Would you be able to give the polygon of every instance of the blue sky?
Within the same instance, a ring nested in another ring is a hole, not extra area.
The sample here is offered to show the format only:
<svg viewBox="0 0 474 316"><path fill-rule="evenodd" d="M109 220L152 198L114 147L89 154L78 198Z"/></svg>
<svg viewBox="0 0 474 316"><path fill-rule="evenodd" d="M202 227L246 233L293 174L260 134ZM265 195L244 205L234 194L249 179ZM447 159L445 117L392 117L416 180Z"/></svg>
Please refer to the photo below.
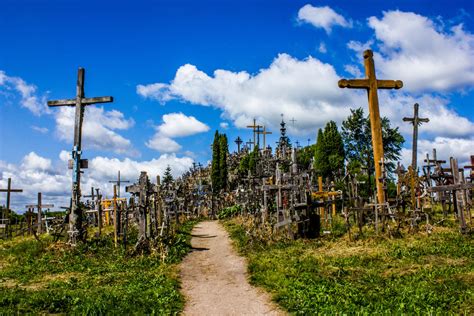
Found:
<svg viewBox="0 0 474 316"><path fill-rule="evenodd" d="M195 161L206 163L210 158L210 144L216 128L228 134L230 141L239 136L248 140L252 135L245 127L254 117L274 133L269 138L272 145L277 138L280 113L297 120L289 129L291 138L306 145L308 137L313 142L318 128L331 118L339 124L348 114L350 107L367 107L364 92L337 89L337 79L357 77L362 71L362 49L373 48L379 78L404 80L405 88L399 91L380 93L381 112L399 126L407 139L402 161L408 162L410 154L410 127L400 121L402 117L411 114L413 102L419 102L422 115L429 116L433 121L420 129L420 156L435 146L445 157L452 155L466 162L473 144L474 118L473 99L474 68L473 5L471 1L200 1L136 1L125 3L113 1L16 1L2 0L0 15L0 187L4 187L9 176L26 191L15 200L19 208L39 191L57 203L64 203L69 191L69 177L65 167L72 140L71 115L67 110L46 109L45 100L73 97L78 66L86 68L86 96L113 95L114 103L89 109L85 118L84 157L89 158L91 165L84 179L84 188L99 186L109 193L112 187L104 183L119 170L133 181L142 169L159 175L169 163L177 175Z"/></svg>

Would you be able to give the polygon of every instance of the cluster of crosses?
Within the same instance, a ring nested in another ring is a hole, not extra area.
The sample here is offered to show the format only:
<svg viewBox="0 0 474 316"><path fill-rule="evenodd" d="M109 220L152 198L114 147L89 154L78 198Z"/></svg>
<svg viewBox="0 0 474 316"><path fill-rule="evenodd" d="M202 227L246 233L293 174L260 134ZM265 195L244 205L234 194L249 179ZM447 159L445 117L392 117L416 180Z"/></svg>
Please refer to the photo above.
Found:
<svg viewBox="0 0 474 316"><path fill-rule="evenodd" d="M387 172L385 166L380 115L378 100L378 89L400 89L404 84L399 80L380 80L376 78L372 51L364 51L365 79L339 80L339 88L363 89L367 91L371 129L376 189L375 199L363 202L358 193L360 185L353 174L347 173L344 178L346 185L345 193L335 189L334 183L325 182L311 166L305 169L298 165L299 143L293 148L286 133L286 124L282 115L280 138L274 151L266 142L266 135L273 134L263 125L258 125L256 119L247 127L253 130L253 138L246 142L239 137L235 140L237 151L228 156L229 171L227 188L217 193L212 191L211 166L195 165L178 179L161 183L158 175L153 184L145 171L141 172L136 183L125 187L131 198L120 198L120 185L130 181L122 180L119 171L117 180L108 181L115 184L113 198L104 199L99 189L91 188L91 195L81 195L81 175L88 166L88 159L82 159L82 127L85 107L92 104L113 102L112 96L86 98L84 92L84 68L79 68L76 89L76 97L71 99L48 101L50 107L75 106L74 142L69 167L72 171L71 201L65 218L54 224L51 218L43 217L42 210L54 206L50 204L42 204L42 195L38 192L38 203L27 205L28 223L22 230L38 233L53 230L58 236L66 229L69 244L75 245L78 241L85 240L88 225L98 225L100 235L103 225L113 225L115 243L122 241L126 246L127 238L127 227L132 224L139 227L138 246L147 244L150 239L162 238L179 225L184 217L213 216L226 207L239 205L242 213L253 215L257 227L271 226L273 232L284 231L290 236L317 237L322 226L329 229L332 220L337 213L343 215L348 225L352 215L360 230L365 223L374 224L375 230L384 229L386 223L408 221L413 228L421 221L429 223L431 206L435 203L441 203L445 217L453 209L461 231L466 232L473 226L471 213L474 164L474 156L471 156L471 165L459 168L457 159L450 158L448 168L442 166L447 161L437 159L435 149L431 158L428 154L420 172L417 166L417 147L418 129L421 123L428 123L429 119L419 117L419 104L414 104L414 116L403 120L413 125L412 162L407 171L401 164L397 169L397 196L394 200L387 197ZM10 234L10 193L23 191L11 188L11 179L8 179L8 187L0 190L7 193L7 205L0 224L6 235ZM249 153L254 153L255 167L246 174L239 173L239 164ZM470 177L464 177L464 168L471 169ZM90 198L86 204L82 198Z"/></svg>

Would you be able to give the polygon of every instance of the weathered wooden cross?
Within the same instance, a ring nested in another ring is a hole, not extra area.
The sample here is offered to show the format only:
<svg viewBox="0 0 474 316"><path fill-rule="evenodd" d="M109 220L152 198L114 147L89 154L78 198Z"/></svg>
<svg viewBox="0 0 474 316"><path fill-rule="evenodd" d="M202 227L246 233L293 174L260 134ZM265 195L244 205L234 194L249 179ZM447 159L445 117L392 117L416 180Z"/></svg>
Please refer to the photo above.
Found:
<svg viewBox="0 0 474 316"><path fill-rule="evenodd" d="M4 226L4 227L7 232L7 236L8 234L8 230L10 214L10 197L11 193L16 193L23 192L23 190L21 189L13 189L11 186L11 178L8 178L7 183L7 189L0 189L0 192L5 192L7 193L6 204L6 208L3 221L4 220L5 222L0 223L0 225Z"/></svg>
<svg viewBox="0 0 474 316"><path fill-rule="evenodd" d="M418 126L422 125L420 124L429 122L429 118L420 118L419 115L419 104L415 102L414 107L414 116L411 118L405 117L404 116L403 121L407 122L411 122L413 125L412 151L412 166L415 173L417 173L417 148L418 130Z"/></svg>
<svg viewBox="0 0 474 316"><path fill-rule="evenodd" d="M37 210L37 232L38 234L42 233L43 219L42 214L42 210L45 208L50 208L55 206L52 204L42 204L42 193L38 191L37 200L37 204L31 204L24 206L29 209L33 209L36 208Z"/></svg>
<svg viewBox="0 0 474 316"><path fill-rule="evenodd" d="M80 183L81 169L87 168L87 159L81 159L82 149L81 151L82 139L82 126L85 108L85 106L100 103L106 103L113 102L113 97L109 96L101 97L86 98L84 92L84 83L85 71L83 68L79 68L76 89L76 98L72 99L65 99L52 101L48 101L48 106L52 107L63 106L75 106L75 112L74 142L72 152L72 176L72 202L71 211L69 217L69 242L71 245L75 245L77 240L83 239L84 235L82 224L83 211L80 207L80 200L81 196Z"/></svg>
<svg viewBox="0 0 474 316"><path fill-rule="evenodd" d="M376 179L380 179L382 175L381 165L379 163L384 156L381 124L378 100L378 89L399 89L403 87L403 82L399 80L378 80L376 77L372 50L367 50L363 53L366 78L364 79L353 79L349 80L343 79L339 80L338 84L340 88L366 89L368 94L368 100L371 129L373 151ZM380 181L376 181L377 189L377 195L378 203L381 204L385 203L385 198L383 190L383 185Z"/></svg>
<svg viewBox="0 0 474 316"><path fill-rule="evenodd" d="M247 128L252 128L253 130L253 145L255 146L257 143L256 137L257 133L257 129L258 130L264 126L261 126L256 124L256 120L254 117L253 121L253 125L248 125Z"/></svg>
<svg viewBox="0 0 474 316"><path fill-rule="evenodd" d="M123 183L128 183L131 181L125 180L121 180L120 171L119 169L117 180L112 180L108 182L111 183L115 183L117 186L117 195L119 199L120 197L120 184Z"/></svg>

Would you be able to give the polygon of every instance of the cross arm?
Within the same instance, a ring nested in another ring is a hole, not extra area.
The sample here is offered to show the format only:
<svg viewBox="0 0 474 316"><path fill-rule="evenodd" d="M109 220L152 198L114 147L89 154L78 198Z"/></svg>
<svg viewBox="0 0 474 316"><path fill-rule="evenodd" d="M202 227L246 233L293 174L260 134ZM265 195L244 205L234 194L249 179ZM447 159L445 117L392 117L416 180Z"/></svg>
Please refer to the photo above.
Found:
<svg viewBox="0 0 474 316"><path fill-rule="evenodd" d="M369 80L367 79L351 79L349 80L345 79L341 79L340 81L339 79L338 86L341 88L353 88L358 89L365 88L369 88Z"/></svg>
<svg viewBox="0 0 474 316"><path fill-rule="evenodd" d="M380 89L399 89L403 87L403 82L399 80L377 80L377 88Z"/></svg>
<svg viewBox="0 0 474 316"><path fill-rule="evenodd" d="M0 189L0 192L23 192L23 189Z"/></svg>
<svg viewBox="0 0 474 316"><path fill-rule="evenodd" d="M105 96L105 97L81 98L81 104L85 105L89 105L99 103L106 103L113 102L113 97L109 96ZM62 100L58 100L48 101L48 106L52 107L61 106L75 106L76 104L76 99L60 99Z"/></svg>

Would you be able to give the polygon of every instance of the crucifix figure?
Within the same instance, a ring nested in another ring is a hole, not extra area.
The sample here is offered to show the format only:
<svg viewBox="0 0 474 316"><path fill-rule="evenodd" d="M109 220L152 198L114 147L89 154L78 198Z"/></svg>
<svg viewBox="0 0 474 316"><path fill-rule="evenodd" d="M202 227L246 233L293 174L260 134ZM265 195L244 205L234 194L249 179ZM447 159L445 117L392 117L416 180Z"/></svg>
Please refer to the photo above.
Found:
<svg viewBox="0 0 474 316"><path fill-rule="evenodd" d="M113 102L113 97L109 96L103 97L85 98L84 91L84 79L85 71L83 68L79 68L76 89L76 97L73 99L67 99L51 101L48 101L48 106L52 107L61 106L75 106L75 112L74 142L72 152L72 163L70 160L70 168L72 168L72 200L71 211L69 217L69 242L71 245L75 245L77 240L82 240L84 236L84 232L82 226L83 211L80 207L80 200L81 196L80 183L81 169L87 168L87 159L81 159L82 149L81 151L82 139L82 126L85 108L85 106L100 103L106 103Z"/></svg>
<svg viewBox="0 0 474 316"><path fill-rule="evenodd" d="M119 169L118 174L117 180L109 181L109 183L115 183L117 186L117 195L119 199L120 197L120 190L121 192L120 187L121 189L120 184L123 183L128 183L131 181L125 180L121 180L120 171Z"/></svg>
<svg viewBox="0 0 474 316"><path fill-rule="evenodd" d="M266 146L266 135L271 134L273 133L268 131L267 131L265 126L263 126L263 130L258 132L259 134L263 135L263 148L267 147Z"/></svg>
<svg viewBox="0 0 474 316"><path fill-rule="evenodd" d="M238 138L235 140L236 145L237 143L238 149L238 153L240 153L240 147L243 141L242 140L240 137L236 137Z"/></svg>
<svg viewBox="0 0 474 316"><path fill-rule="evenodd" d="M403 82L399 80L378 80L376 77L372 50L367 50L363 53L366 78L364 79L353 79L349 80L343 79L339 80L338 84L340 88L366 89L368 94L369 113L370 119L373 151L376 179L380 179L382 175L381 165L379 163L384 156L381 124L378 100L378 89L399 89L403 87ZM380 181L376 181L377 189L377 195L378 203L381 204L385 203L385 198L383 190L383 186Z"/></svg>
<svg viewBox="0 0 474 316"><path fill-rule="evenodd" d="M429 122L429 118L420 118L418 112L419 108L419 104L415 102L414 107L414 116L411 118L405 117L404 116L403 121L407 122L411 122L413 125L413 129L412 150L412 166L415 173L417 172L417 146L418 130L418 126L422 125L420 124Z"/></svg>
<svg viewBox="0 0 474 316"><path fill-rule="evenodd" d="M40 192L38 192L37 203L36 205L26 205L26 208L30 209L37 208L37 232L38 234L42 233L43 218L42 215L42 209L54 207L54 205L52 204L42 204L42 193Z"/></svg>

